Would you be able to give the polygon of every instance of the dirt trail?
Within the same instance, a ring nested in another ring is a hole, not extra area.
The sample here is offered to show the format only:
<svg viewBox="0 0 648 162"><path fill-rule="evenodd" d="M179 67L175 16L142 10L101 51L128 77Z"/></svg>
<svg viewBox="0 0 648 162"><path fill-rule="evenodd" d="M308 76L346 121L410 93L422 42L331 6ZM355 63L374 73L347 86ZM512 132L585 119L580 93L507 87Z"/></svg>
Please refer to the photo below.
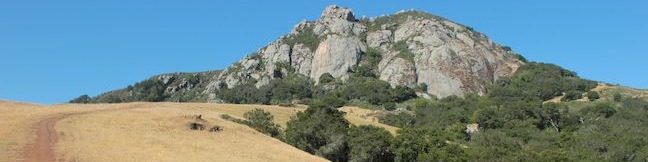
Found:
<svg viewBox="0 0 648 162"><path fill-rule="evenodd" d="M65 114L51 117L41 121L35 125L36 134L37 136L34 142L30 144L26 147L25 154L25 162L46 162L57 161L55 153L53 148L57 141L58 136L55 130L55 124L60 120L72 114Z"/></svg>
<svg viewBox="0 0 648 162"><path fill-rule="evenodd" d="M55 129L55 126L57 122L67 117L87 114L92 113L123 110L139 107L143 103L134 103L126 106L122 108L114 108L95 110L88 111L82 112L61 114L47 118L39 122L33 126L34 133L36 133L36 139L31 143L25 147L24 154L24 162L46 162L63 161L58 159L57 158L54 148L57 142L58 138L58 134Z"/></svg>

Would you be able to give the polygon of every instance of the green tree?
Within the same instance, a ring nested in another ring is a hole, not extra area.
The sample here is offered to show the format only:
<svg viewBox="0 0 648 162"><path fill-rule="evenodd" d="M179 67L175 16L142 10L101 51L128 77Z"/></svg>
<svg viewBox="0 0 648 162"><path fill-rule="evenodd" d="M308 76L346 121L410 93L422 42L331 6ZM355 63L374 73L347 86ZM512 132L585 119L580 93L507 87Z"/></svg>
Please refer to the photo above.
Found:
<svg viewBox="0 0 648 162"><path fill-rule="evenodd" d="M594 91L591 91L586 94L586 95L590 101L594 101L600 98L600 97L599 93Z"/></svg>
<svg viewBox="0 0 648 162"><path fill-rule="evenodd" d="M406 128L399 130L399 135L395 137L394 141L391 146L394 151L395 161L401 162L417 161L419 158L424 159L430 159L426 157L422 157L426 154L439 154L434 152L437 151L445 152L442 154L450 154L444 150L436 150L438 149L442 149L447 146L446 140L443 136L444 133L440 129L426 128ZM442 158L436 161L444 161ZM455 156L460 156L458 155L452 155ZM449 157L447 156L441 156L444 157Z"/></svg>
<svg viewBox="0 0 648 162"><path fill-rule="evenodd" d="M349 159L350 162L386 162L393 161L393 154L390 149L390 143L393 139L393 136L387 131L382 128L380 128L373 126L364 126L352 126L349 130L349 146L350 150Z"/></svg>
<svg viewBox="0 0 648 162"><path fill-rule="evenodd" d="M561 100L562 101L570 101L580 99L583 97L582 93L580 91L572 90L570 91L568 91Z"/></svg>
<svg viewBox="0 0 648 162"><path fill-rule="evenodd" d="M92 101L92 98L87 95L83 94L85 95L82 95L68 102L71 103L88 103Z"/></svg>
<svg viewBox="0 0 648 162"><path fill-rule="evenodd" d="M281 136L281 132L279 128L279 125L274 123L273 120L274 119L273 115L268 112L267 112L262 109L257 109L259 108L252 110L245 113L244 112L244 117L248 122L250 127L251 127L265 134L267 134L271 136L276 138L280 138Z"/></svg>
<svg viewBox="0 0 648 162"><path fill-rule="evenodd" d="M333 161L348 161L347 157L349 149L347 143L347 131L350 123L344 118L344 113L323 104L315 104L302 112L298 112L295 117L288 121L285 133L285 138L286 142L304 151L320 156Z"/></svg>
<svg viewBox="0 0 648 162"><path fill-rule="evenodd" d="M399 86L401 85L397 86L390 91L390 94L392 98L392 101L397 102L403 102L410 99L418 97L417 96L414 90L414 89L404 86Z"/></svg>

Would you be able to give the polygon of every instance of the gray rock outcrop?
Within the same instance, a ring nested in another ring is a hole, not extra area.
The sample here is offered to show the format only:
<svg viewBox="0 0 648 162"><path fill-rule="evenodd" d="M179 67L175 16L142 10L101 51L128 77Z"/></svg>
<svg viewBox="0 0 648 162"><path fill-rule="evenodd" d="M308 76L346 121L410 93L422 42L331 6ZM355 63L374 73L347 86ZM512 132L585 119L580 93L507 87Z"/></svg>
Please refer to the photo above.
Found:
<svg viewBox="0 0 648 162"><path fill-rule="evenodd" d="M336 78L344 80L350 76L350 71L359 64L368 50L380 51L381 59L374 70L379 79L383 80L394 86L400 85L412 87L425 83L428 87L427 93L439 97L444 97L452 95L462 96L466 93L484 94L486 85L493 83L500 78L512 75L523 63L509 50L493 42L485 36L467 27L430 14L414 11L400 12L394 15L360 20L356 19L351 9L337 6L328 6L317 21L304 21L296 25L290 33L260 49L256 53L239 61L211 80L204 93L212 93L224 84L230 87L252 82L258 87L268 84L272 80L289 73L291 68L296 73L309 77L317 82L322 74L329 73Z"/></svg>

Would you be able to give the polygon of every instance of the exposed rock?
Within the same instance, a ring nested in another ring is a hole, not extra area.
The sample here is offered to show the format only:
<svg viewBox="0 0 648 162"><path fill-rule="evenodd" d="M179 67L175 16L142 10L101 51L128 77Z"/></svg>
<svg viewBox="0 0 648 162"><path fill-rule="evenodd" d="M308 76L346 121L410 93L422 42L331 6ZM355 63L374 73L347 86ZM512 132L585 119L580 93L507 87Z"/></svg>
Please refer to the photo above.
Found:
<svg viewBox="0 0 648 162"><path fill-rule="evenodd" d="M310 28L321 39L316 50L305 46L305 42L292 42L295 44L286 44L285 37L271 43L257 51L258 56L245 58L229 68L208 84L205 94L215 92L220 84L224 83L230 88L251 81L258 87L268 84L274 78L275 72L287 73L287 69L277 69L276 62L284 62L288 64L298 73L309 77L317 82L322 74L329 73L333 76L344 80L349 77L348 71L356 66L367 48L375 48L381 50L383 54L375 72L379 79L386 81L393 86L402 85L411 87L424 83L428 85L427 93L441 98L453 95L462 96L466 93L484 94L486 85L493 83L500 78L512 75L523 62L519 61L511 52L494 43L485 36L454 22L431 15L414 17L421 13L403 16L398 21L382 22L377 20L359 23L350 9L336 6L329 6L323 12L319 20L313 21L303 21L296 25L289 35L296 35ZM380 29L368 33L366 25L379 25ZM402 51L402 43L407 45L406 51ZM399 49L395 49L395 43L401 43ZM408 14L414 12L406 11L398 14ZM361 38L366 32L366 38ZM380 22L384 24L371 24Z"/></svg>
<svg viewBox="0 0 648 162"><path fill-rule="evenodd" d="M419 93L422 98L446 97L453 95L462 96L466 93L484 94L486 86L501 78L511 76L523 63L510 50L494 43L485 36L463 25L436 16L414 11L404 11L392 16L383 16L365 21L357 21L351 9L335 6L328 6L318 20L301 22L294 27L290 33L257 50L255 54L245 57L223 71L199 73L189 75L177 73L156 76L151 79L162 83L167 101L184 101L193 97L212 102L223 102L214 95L223 87L231 88L248 83L258 87L269 84L272 80L285 75L292 69L297 73L308 77L317 82L322 74L329 73L334 77L344 81L350 76L349 71L359 64L368 48L375 48L381 52L380 61L373 71L377 77L393 86L403 85L412 87L424 83L428 86L427 93ZM115 93L106 93L106 97L116 93L126 98L140 93L126 89ZM324 88L336 88L332 85ZM372 31L367 31L370 26ZM300 36L296 40L294 36Z"/></svg>
<svg viewBox="0 0 648 162"><path fill-rule="evenodd" d="M399 27L395 33L395 41L406 41L409 48L415 55L415 64L417 71L418 83L426 83L428 86L428 92L437 96L442 97L453 95L462 96L466 92L471 92L479 94L483 94L485 89L485 84L492 83L501 77L510 75L523 63L512 57L512 55L506 51L502 51L499 47L488 43L487 38L473 33L455 33L452 29L434 20L425 19L421 20L413 20L405 23Z"/></svg>
<svg viewBox="0 0 648 162"><path fill-rule="evenodd" d="M273 42L260 52L264 63L265 67L263 67L265 70L265 74L268 76L272 76L272 75L276 69L276 63L284 62L289 64L290 60L290 55L291 49L290 45Z"/></svg>
<svg viewBox="0 0 648 162"><path fill-rule="evenodd" d="M470 134L478 133L479 131L479 124L469 124L465 127L467 128L465 131L466 133L472 135Z"/></svg>
<svg viewBox="0 0 648 162"><path fill-rule="evenodd" d="M294 45L291 56L290 61L291 59L291 64L295 69L298 73L308 76L311 72L312 68L313 52L302 44L298 44Z"/></svg>
<svg viewBox="0 0 648 162"><path fill-rule="evenodd" d="M166 85L167 84L168 84L174 80L176 78L172 75L160 75L157 79L162 81L162 83Z"/></svg>
<svg viewBox="0 0 648 162"><path fill-rule="evenodd" d="M414 65L410 62L402 58L395 58L381 71L380 75L380 79L388 82L391 86L403 85L412 87L416 85L416 71Z"/></svg>
<svg viewBox="0 0 648 162"><path fill-rule="evenodd" d="M326 8L322 14L320 19L315 23L313 30L317 35L338 34L344 36L348 36L352 34L358 35L366 31L366 27L356 21L351 9L339 7L334 5Z"/></svg>
<svg viewBox="0 0 648 162"><path fill-rule="evenodd" d="M332 6L328 6L323 12L320 19L323 20L340 19L350 21L355 21L355 19L354 14L353 14L351 9L337 6L335 5L330 5Z"/></svg>
<svg viewBox="0 0 648 162"><path fill-rule="evenodd" d="M392 33L390 30L378 30L380 31L373 32L369 32L367 36L367 45L372 48L385 47L382 49L386 50L388 44L391 43L391 39Z"/></svg>
<svg viewBox="0 0 648 162"><path fill-rule="evenodd" d="M349 76L347 71L357 64L360 58L360 54L366 51L366 46L356 37L347 37L334 35L330 35L327 39L320 44L313 57L311 73L310 78L319 78L323 73L330 73L333 77L340 78L345 78ZM316 83L319 80L315 79Z"/></svg>

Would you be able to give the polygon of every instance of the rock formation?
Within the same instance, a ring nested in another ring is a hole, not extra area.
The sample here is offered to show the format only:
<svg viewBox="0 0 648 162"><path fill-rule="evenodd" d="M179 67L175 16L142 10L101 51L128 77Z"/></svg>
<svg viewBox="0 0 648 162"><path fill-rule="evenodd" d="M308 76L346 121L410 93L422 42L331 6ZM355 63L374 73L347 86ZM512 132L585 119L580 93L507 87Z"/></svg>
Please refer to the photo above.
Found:
<svg viewBox="0 0 648 162"><path fill-rule="evenodd" d="M260 49L254 54L239 61L214 78L204 93L212 93L218 89L218 85L226 84L229 88L246 83L252 82L258 87L266 84L292 69L297 73L311 78L316 81L322 74L326 73L345 81L349 76L351 69L358 65L364 54L369 48L381 51L381 59L376 70L378 78L389 82L392 86L401 85L413 87L423 83L428 86L427 93L441 97L453 95L462 96L466 93L483 94L486 86L503 77L510 76L522 63L510 49L496 44L486 37L470 28L437 16L417 11L400 12L394 15L367 19L357 20L350 9L337 6L328 6L317 21L302 21L288 34Z"/></svg>

